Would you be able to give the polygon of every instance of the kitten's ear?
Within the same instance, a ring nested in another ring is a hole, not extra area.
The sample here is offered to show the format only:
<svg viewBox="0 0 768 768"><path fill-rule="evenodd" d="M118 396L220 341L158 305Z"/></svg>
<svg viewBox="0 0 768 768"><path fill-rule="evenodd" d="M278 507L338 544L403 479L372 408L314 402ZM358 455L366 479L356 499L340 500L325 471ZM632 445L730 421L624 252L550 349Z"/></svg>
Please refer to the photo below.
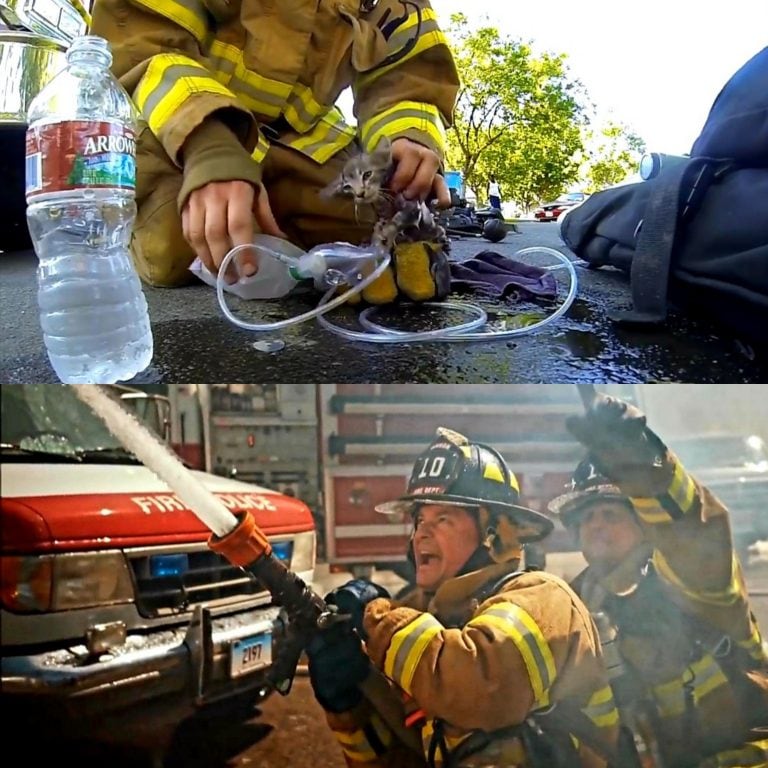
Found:
<svg viewBox="0 0 768 768"><path fill-rule="evenodd" d="M318 193L321 198L327 200L337 196L341 194L343 183L342 176L340 175L335 178L326 186L320 189Z"/></svg>

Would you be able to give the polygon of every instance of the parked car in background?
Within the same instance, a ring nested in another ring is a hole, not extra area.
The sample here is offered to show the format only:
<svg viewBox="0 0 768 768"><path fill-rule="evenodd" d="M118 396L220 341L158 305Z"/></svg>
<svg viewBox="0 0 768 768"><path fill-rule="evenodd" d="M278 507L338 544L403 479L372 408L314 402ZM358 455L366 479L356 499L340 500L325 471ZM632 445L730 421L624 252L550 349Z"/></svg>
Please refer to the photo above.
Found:
<svg viewBox="0 0 768 768"><path fill-rule="evenodd" d="M569 193L554 201L542 204L534 210L534 218L540 222L556 221L563 212L583 202L587 199L588 195L582 192Z"/></svg>
<svg viewBox="0 0 768 768"><path fill-rule="evenodd" d="M747 554L750 546L761 540L768 540L768 448L764 439L757 434L719 433L692 434L676 439L668 439L668 444L685 466L698 480L709 488L729 509L734 545L743 563L747 563Z"/></svg>

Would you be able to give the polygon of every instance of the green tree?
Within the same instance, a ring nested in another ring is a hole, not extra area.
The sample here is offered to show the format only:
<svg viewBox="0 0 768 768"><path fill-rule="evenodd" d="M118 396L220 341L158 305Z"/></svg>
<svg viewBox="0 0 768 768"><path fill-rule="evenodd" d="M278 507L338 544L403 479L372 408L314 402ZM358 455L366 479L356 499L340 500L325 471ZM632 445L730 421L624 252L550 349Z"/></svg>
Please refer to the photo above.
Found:
<svg viewBox="0 0 768 768"><path fill-rule="evenodd" d="M645 142L626 126L610 122L603 126L597 135L591 135L587 143L592 147L587 151L583 172L586 183L586 191L592 193L611 186L624 180L638 168L639 161L645 150Z"/></svg>
<svg viewBox="0 0 768 768"><path fill-rule="evenodd" d="M579 163L576 159L583 150L583 129L588 123L584 90L579 82L570 78L565 65L565 56L546 53L535 57L529 44L503 36L496 27L487 26L471 31L465 15L455 14L448 30L462 83L452 126L448 133L448 165L462 171L466 183L480 200L484 200L489 178L493 174L501 186L504 198L514 200L528 208L543 198L557 195L578 179Z"/></svg>

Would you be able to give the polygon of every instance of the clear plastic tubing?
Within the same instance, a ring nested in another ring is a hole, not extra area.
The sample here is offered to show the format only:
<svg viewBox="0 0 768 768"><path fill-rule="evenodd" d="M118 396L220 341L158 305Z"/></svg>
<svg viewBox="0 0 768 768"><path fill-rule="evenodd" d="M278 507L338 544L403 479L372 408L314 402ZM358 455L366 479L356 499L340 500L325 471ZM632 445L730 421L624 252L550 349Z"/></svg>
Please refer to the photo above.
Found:
<svg viewBox="0 0 768 768"><path fill-rule="evenodd" d="M351 340L378 343L400 343L426 341L440 341L451 342L500 340L527 335L539 330L558 319L570 308L577 294L578 278L572 262L557 250L542 246L534 246L517 251L514 256L518 256L542 252L555 257L560 263L555 268L565 267L570 277L569 290L563 303L550 315L538 322L528 326L505 330L492 330L476 332L474 330L462 331L457 330L460 326L449 329L437 329L432 331L414 332L407 332L392 330L371 321L369 316L375 307L361 313L360 322L368 331L354 331L334 324L318 313L318 322L326 329ZM460 307L465 310L467 306L441 302L433 305L441 308L454 309ZM320 306L326 307L330 305L324 303L334 292L330 291L321 298Z"/></svg>
<svg viewBox="0 0 768 768"><path fill-rule="evenodd" d="M351 286L348 291L339 295L332 299L330 298L338 289L337 284L331 287L317 307L299 315L270 323L255 323L247 322L235 316L227 305L224 295L224 276L231 261L240 250L252 247L248 245L242 245L234 248L226 255L219 269L216 287L218 301L226 317L234 324L247 330L266 332L285 328L321 315L348 301L350 297L360 292L382 274L389 265L391 258L389 254L383 254L381 263L368 275L357 272L354 276L356 281ZM378 256L377 252L370 251L352 259L348 262L351 268L356 261L369 262ZM262 246L260 250L281 261L286 261L282 255ZM343 273L345 277L350 278L350 271L345 269Z"/></svg>

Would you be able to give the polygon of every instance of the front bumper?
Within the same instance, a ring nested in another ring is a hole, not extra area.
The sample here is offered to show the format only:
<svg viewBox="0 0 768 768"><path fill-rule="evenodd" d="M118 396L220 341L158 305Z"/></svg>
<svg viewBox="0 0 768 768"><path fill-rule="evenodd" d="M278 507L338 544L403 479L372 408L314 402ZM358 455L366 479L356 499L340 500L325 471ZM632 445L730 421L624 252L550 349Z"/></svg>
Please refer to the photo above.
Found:
<svg viewBox="0 0 768 768"><path fill-rule="evenodd" d="M189 626L143 634L131 633L121 647L96 658L90 657L83 645L31 655L7 655L10 649L6 648L0 662L3 701L6 705L18 702L21 707L51 709L56 715L77 722L94 717L102 721L120 717L124 711L144 704L161 705L164 699L188 706L189 712L252 692L256 701L267 695L267 674L270 667L264 666L237 677L230 675L230 659L233 642L264 633L272 634L272 659L278 652L285 628L277 607L262 607L236 613L226 613L197 605Z"/></svg>

